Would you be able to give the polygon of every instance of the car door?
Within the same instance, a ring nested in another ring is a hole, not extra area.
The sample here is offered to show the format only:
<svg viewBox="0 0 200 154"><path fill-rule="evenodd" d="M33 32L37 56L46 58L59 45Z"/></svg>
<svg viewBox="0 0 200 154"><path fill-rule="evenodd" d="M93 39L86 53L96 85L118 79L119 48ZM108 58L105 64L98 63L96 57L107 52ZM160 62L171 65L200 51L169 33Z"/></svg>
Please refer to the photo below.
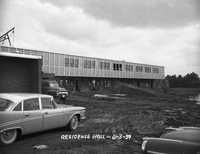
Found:
<svg viewBox="0 0 200 154"><path fill-rule="evenodd" d="M22 125L23 126L23 130L24 134L26 134L34 132L40 131L42 130L43 116L43 115L40 109L39 98L29 98L31 99L27 99L23 101L23 115L24 117Z"/></svg>
<svg viewBox="0 0 200 154"><path fill-rule="evenodd" d="M59 127L63 126L63 110L61 109L56 108L55 104L53 102L53 98L49 97L41 97L41 101L43 116L43 127L46 131L46 129L50 129Z"/></svg>

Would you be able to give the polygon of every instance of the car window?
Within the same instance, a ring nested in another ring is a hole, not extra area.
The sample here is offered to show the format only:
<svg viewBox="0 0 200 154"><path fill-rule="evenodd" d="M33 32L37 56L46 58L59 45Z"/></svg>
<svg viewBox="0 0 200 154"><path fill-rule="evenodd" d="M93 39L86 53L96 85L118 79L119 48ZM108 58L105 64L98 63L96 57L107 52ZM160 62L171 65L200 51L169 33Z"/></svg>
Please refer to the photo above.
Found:
<svg viewBox="0 0 200 154"><path fill-rule="evenodd" d="M52 103L51 98L46 98L48 97L44 98L45 97L41 98L42 108L43 109L51 109L55 108L54 104Z"/></svg>
<svg viewBox="0 0 200 154"><path fill-rule="evenodd" d="M20 102L13 110L14 111L21 111L22 110L22 106Z"/></svg>
<svg viewBox="0 0 200 154"><path fill-rule="evenodd" d="M39 99L38 98L34 98L32 99L24 100L24 105L23 103L24 107L24 111L38 110L40 109L39 104Z"/></svg>
<svg viewBox="0 0 200 154"><path fill-rule="evenodd" d="M4 111L8 108L9 108L12 103L13 105L13 102L9 100L1 98L0 99L0 111Z"/></svg>

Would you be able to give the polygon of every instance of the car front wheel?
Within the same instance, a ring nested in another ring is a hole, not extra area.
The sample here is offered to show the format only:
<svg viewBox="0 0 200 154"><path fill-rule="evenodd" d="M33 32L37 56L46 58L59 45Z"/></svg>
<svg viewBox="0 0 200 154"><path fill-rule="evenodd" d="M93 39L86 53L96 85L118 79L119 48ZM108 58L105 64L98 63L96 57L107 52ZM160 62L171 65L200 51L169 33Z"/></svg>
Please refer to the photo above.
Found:
<svg viewBox="0 0 200 154"><path fill-rule="evenodd" d="M0 136L1 142L4 144L10 144L14 142L17 138L18 133L16 129L11 129L13 130L7 130L1 133Z"/></svg>
<svg viewBox="0 0 200 154"><path fill-rule="evenodd" d="M78 117L76 115L72 117L68 125L69 130L72 131L76 129L77 129L79 121L78 122Z"/></svg>

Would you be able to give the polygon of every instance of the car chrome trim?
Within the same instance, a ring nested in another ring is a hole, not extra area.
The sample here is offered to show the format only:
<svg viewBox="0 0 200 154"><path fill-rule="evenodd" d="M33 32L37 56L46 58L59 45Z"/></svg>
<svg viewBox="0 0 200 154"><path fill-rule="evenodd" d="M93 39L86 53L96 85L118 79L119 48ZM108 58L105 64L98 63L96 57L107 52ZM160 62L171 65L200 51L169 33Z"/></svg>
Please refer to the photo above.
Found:
<svg viewBox="0 0 200 154"><path fill-rule="evenodd" d="M67 94L68 96L68 92L59 92L56 94Z"/></svg>
<svg viewBox="0 0 200 154"><path fill-rule="evenodd" d="M5 122L0 124L0 127L3 127L9 125L18 123L22 122L22 119L18 119L16 120Z"/></svg>
<svg viewBox="0 0 200 154"><path fill-rule="evenodd" d="M143 140L152 140L150 139L155 140L169 141L181 143L183 143L183 141L179 140L170 139L162 138L158 138L148 137L144 137Z"/></svg>
<svg viewBox="0 0 200 154"><path fill-rule="evenodd" d="M168 154L166 153L156 152L156 151L147 150L148 153L153 154Z"/></svg>
<svg viewBox="0 0 200 154"><path fill-rule="evenodd" d="M146 139L144 142L143 140L141 147L142 151L145 151L146 147L146 145L148 142Z"/></svg>
<svg viewBox="0 0 200 154"><path fill-rule="evenodd" d="M45 120L45 116L46 117L50 118L51 117L63 115L62 111L61 113L51 113L49 110L49 113L48 111L46 115L44 111L43 115Z"/></svg>
<svg viewBox="0 0 200 154"><path fill-rule="evenodd" d="M195 130L200 130L200 127L194 127L190 126L192 127L177 127L179 128L170 127L164 128L167 130L175 130L175 131L188 129Z"/></svg>
<svg viewBox="0 0 200 154"><path fill-rule="evenodd" d="M80 119L82 120L86 119L86 116L81 116Z"/></svg>
<svg viewBox="0 0 200 154"><path fill-rule="evenodd" d="M181 127L179 128L186 129L191 129L196 130L200 130L200 127Z"/></svg>
<svg viewBox="0 0 200 154"><path fill-rule="evenodd" d="M168 130L182 130L180 128L170 127L168 127L164 129Z"/></svg>
<svg viewBox="0 0 200 154"><path fill-rule="evenodd" d="M5 128L7 129L0 130L0 133L4 133L2 132L10 130L14 129L18 129L22 130L22 128L20 127L11 127L9 128Z"/></svg>
<svg viewBox="0 0 200 154"><path fill-rule="evenodd" d="M0 127L4 127L5 126L14 124L19 123L21 123L32 120L39 119L43 116L41 115L42 116L33 117L29 118L28 116L28 118L13 120L14 121L5 122L1 124L0 123Z"/></svg>

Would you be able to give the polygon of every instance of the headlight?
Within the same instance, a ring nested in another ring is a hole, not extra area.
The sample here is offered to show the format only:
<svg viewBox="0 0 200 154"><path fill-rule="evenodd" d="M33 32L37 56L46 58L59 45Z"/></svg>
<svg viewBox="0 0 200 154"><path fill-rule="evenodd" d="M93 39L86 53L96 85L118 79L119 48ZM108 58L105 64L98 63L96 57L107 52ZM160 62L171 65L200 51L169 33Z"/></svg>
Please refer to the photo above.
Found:
<svg viewBox="0 0 200 154"><path fill-rule="evenodd" d="M143 141L141 148L143 152L144 151L146 150L146 145L148 141L147 140Z"/></svg>

